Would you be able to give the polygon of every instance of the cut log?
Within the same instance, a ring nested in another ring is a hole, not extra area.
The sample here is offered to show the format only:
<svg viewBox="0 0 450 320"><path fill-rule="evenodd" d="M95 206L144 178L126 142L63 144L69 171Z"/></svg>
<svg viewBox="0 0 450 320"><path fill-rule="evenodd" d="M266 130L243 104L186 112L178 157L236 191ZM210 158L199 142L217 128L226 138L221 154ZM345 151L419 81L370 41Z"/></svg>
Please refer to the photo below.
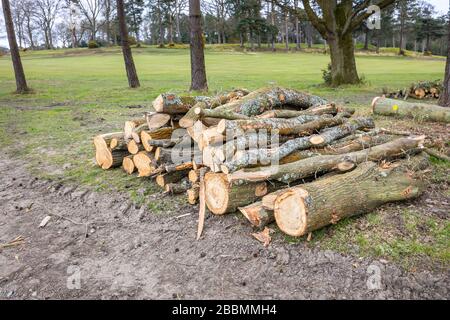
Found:
<svg viewBox="0 0 450 320"><path fill-rule="evenodd" d="M164 127L169 123L172 119L171 115L162 113L158 113L154 112L156 113L147 113L146 116L146 122L148 126L148 130L151 131Z"/></svg>
<svg viewBox="0 0 450 320"><path fill-rule="evenodd" d="M372 103L372 109L374 114L386 115L387 116L397 115L401 117L407 117L419 120L427 120L439 122L450 123L450 112L449 108L441 107L437 105L420 103L416 103L396 100L380 97L376 97Z"/></svg>
<svg viewBox="0 0 450 320"><path fill-rule="evenodd" d="M231 120L240 120L249 119L249 117L245 115L226 109L221 110L219 109L207 109L202 105L195 107L194 112L197 118L200 119L207 118L207 117L211 118L215 118Z"/></svg>
<svg viewBox="0 0 450 320"><path fill-rule="evenodd" d="M197 143L199 142L203 131L207 130L207 128L201 121L197 121L192 127L187 128L187 132L188 134L192 139L194 141Z"/></svg>
<svg viewBox="0 0 450 320"><path fill-rule="evenodd" d="M169 173L158 175L156 178L156 183L163 188L168 184L177 183L184 179L187 175L188 174L188 170L184 170L182 171L176 171Z"/></svg>
<svg viewBox="0 0 450 320"><path fill-rule="evenodd" d="M244 152L239 159L237 159L225 163L220 167L222 172L229 174L234 172L240 169L255 165L259 163L264 165L273 164L278 164L280 160L286 157L296 151L308 149L313 146L325 146L331 142L353 133L357 130L365 128L373 128L374 124L373 120L369 118L355 118L342 125L323 130L319 135L313 136L302 137L288 141L277 148L267 149L254 149ZM275 170L273 168L268 170Z"/></svg>
<svg viewBox="0 0 450 320"><path fill-rule="evenodd" d="M189 182L186 180L184 180L178 183L170 183L165 185L165 191L173 195L177 195L186 193L190 188L191 186Z"/></svg>
<svg viewBox="0 0 450 320"><path fill-rule="evenodd" d="M217 108L215 110L227 110L247 116L256 116L274 108L286 105L300 109L306 109L314 106L328 104L325 100L319 97L289 89L276 87L274 88L262 88L251 93L241 99L231 102Z"/></svg>
<svg viewBox="0 0 450 320"><path fill-rule="evenodd" d="M257 116L257 118L292 118L297 117L303 115L319 115L330 114L334 115L338 113L339 109L335 104L328 104L326 105L322 105L309 108L305 110L290 110L280 109L267 111L262 114Z"/></svg>
<svg viewBox="0 0 450 320"><path fill-rule="evenodd" d="M217 132L217 127L213 126L203 131L197 143L200 150L202 150L207 146L211 145L212 144L222 143L225 139L224 135L221 134Z"/></svg>
<svg viewBox="0 0 450 320"><path fill-rule="evenodd" d="M368 149L340 155L322 155L282 165L264 168L257 171L239 171L227 176L227 181L231 183L239 183L239 181L253 182L269 180L275 180L284 183L289 183L324 172L335 170L338 165L344 162L350 162L357 164L367 161L377 161L387 159L395 159L413 153L422 148L424 142L425 136L401 138Z"/></svg>
<svg viewBox="0 0 450 320"><path fill-rule="evenodd" d="M358 130L365 129L371 129L375 127L374 119L368 118L354 118L356 119L351 119L346 123L342 125L324 130L318 135L313 136L309 139L310 143L314 146L325 146L331 142L354 133Z"/></svg>
<svg viewBox="0 0 450 320"><path fill-rule="evenodd" d="M169 173L176 171L182 171L189 170L193 169L193 163L191 162L187 162L185 163L174 165L167 165L165 166L165 170L168 174Z"/></svg>
<svg viewBox="0 0 450 320"><path fill-rule="evenodd" d="M189 110L183 118L179 121L179 125L183 128L188 128L193 126L195 122L200 119L200 115L194 112L195 108L209 109L213 109L218 107L228 102L237 100L250 93L246 90L239 89L224 95L220 95L208 100L198 102L194 107ZM211 121L206 119L208 118L203 118L204 123Z"/></svg>
<svg viewBox="0 0 450 320"><path fill-rule="evenodd" d="M277 224L281 231L291 236L302 236L331 224L335 224L342 219L371 211L385 203L410 199L419 196L424 188L424 183L419 179L415 179L410 169L419 170L426 168L426 162L422 155L411 159L401 161L395 165L379 167L373 162L366 162L351 172L291 188L279 195L275 201L274 212Z"/></svg>
<svg viewBox="0 0 450 320"><path fill-rule="evenodd" d="M112 139L123 139L123 135L122 131L117 133L112 133L96 136L94 139L94 145L96 149L96 162L101 168L105 170L121 166L123 161L123 158L128 155L128 151L119 149L111 150L110 145Z"/></svg>
<svg viewBox="0 0 450 320"><path fill-rule="evenodd" d="M128 156L124 158L123 161L122 167L125 172L130 175L134 173L136 171L136 167L135 167L133 159L133 156Z"/></svg>
<svg viewBox="0 0 450 320"><path fill-rule="evenodd" d="M275 218L273 210L268 210L264 208L261 201L249 205L245 207L239 208L239 210L248 220L255 228L261 229L275 221Z"/></svg>
<svg viewBox="0 0 450 320"><path fill-rule="evenodd" d="M188 201L191 205L193 205L197 204L199 197L200 189L200 185L197 183L192 186L192 188L187 191Z"/></svg>
<svg viewBox="0 0 450 320"><path fill-rule="evenodd" d="M148 152L144 151L133 156L133 161L139 173L140 178L141 177L148 177L152 175L156 169L156 167L155 163L153 159L154 155Z"/></svg>
<svg viewBox="0 0 450 320"><path fill-rule="evenodd" d="M138 119L133 120L129 121L126 121L124 127L124 139L127 140L133 139L132 133L136 128L141 126L142 125L147 123L146 119L144 118L140 118Z"/></svg>
<svg viewBox="0 0 450 320"><path fill-rule="evenodd" d="M226 134L228 139L237 136L241 133L246 131L265 130L269 132L277 130L280 135L288 135L292 134L292 128L296 126L304 124L308 122L320 119L321 116L313 115L303 115L298 117L286 119L281 118L240 120L236 120L232 121L228 120L222 120L217 127L217 132L221 134ZM323 118L331 118L331 115L324 115Z"/></svg>
<svg viewBox="0 0 450 320"><path fill-rule="evenodd" d="M164 128L157 129L153 131L142 131L141 134L141 138L142 144L147 152L149 152L153 151L154 147L148 143L152 140L171 139L174 131L174 129L170 127L166 127Z"/></svg>
<svg viewBox="0 0 450 320"><path fill-rule="evenodd" d="M159 95L153 102L153 107L157 113L161 113L172 114L170 115L177 114L183 114L187 113L192 106L196 103L196 98L189 96L179 96L175 94L169 93Z"/></svg>
<svg viewBox="0 0 450 320"><path fill-rule="evenodd" d="M239 184L229 183L225 174L217 173L208 173L205 177L205 186L206 204L211 212L217 215L221 215L227 213L236 211L239 207L243 207L260 199L269 192L281 187L279 184L269 184L265 182L255 183L243 183Z"/></svg>
<svg viewBox="0 0 450 320"><path fill-rule="evenodd" d="M135 142L135 140L130 140L127 145L128 152L133 155L134 155L140 152L140 151L144 151L144 149L143 145Z"/></svg>
<svg viewBox="0 0 450 320"><path fill-rule="evenodd" d="M199 169L195 170L194 169L190 171L188 175L189 181L193 184L198 183L200 179L200 171Z"/></svg>
<svg viewBox="0 0 450 320"><path fill-rule="evenodd" d="M147 140L147 142L148 145L154 147L171 148L175 146L177 144L181 142L181 139L164 139L158 140L151 139Z"/></svg>

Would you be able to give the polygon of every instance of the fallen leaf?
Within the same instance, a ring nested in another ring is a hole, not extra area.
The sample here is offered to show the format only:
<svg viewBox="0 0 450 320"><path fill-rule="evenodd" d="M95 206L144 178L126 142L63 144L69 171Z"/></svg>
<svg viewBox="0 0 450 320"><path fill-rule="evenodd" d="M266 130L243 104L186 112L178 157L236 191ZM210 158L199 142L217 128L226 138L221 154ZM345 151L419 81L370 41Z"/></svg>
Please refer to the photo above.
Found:
<svg viewBox="0 0 450 320"><path fill-rule="evenodd" d="M265 227L266 228L262 231L257 233L253 233L252 236L262 243L265 247L269 246L270 243L272 239L270 235L271 231L269 228Z"/></svg>

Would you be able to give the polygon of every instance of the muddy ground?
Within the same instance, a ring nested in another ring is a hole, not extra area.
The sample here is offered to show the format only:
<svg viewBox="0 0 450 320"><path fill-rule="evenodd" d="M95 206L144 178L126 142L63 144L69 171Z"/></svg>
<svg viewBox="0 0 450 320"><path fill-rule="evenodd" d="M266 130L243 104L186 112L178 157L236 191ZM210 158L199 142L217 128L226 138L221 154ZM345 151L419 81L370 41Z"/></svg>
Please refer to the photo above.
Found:
<svg viewBox="0 0 450 320"><path fill-rule="evenodd" d="M16 159L3 154L0 158L0 243L5 243L22 235L25 240L23 244L0 250L0 299L303 299L327 299L332 298L355 299L444 299L448 298L449 273L424 271L411 273L387 261L357 258L311 248L304 243L289 244L276 236L268 249L251 237L252 227L234 215L208 218L203 239L196 241L196 207L182 206L163 216L132 206L125 195L93 192L78 186L55 184L32 177ZM49 214L53 216L45 228L39 228L40 221ZM155 201L159 200L160 195L155 195Z"/></svg>

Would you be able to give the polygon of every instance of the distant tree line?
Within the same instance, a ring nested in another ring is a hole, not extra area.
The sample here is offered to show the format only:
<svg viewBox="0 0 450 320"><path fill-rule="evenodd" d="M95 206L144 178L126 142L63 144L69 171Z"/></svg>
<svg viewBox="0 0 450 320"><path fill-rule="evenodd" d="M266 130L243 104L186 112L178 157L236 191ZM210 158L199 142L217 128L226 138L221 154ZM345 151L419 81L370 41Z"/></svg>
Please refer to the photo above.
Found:
<svg viewBox="0 0 450 320"><path fill-rule="evenodd" d="M324 37L313 24L310 17L305 10L303 0L201 0L202 22L205 43L212 44L238 43L251 49L268 49L275 50L277 44L281 44L284 49L293 48L297 50L319 44L324 44ZM12 13L17 35L19 48L48 49L60 47L86 47L90 41L96 41L101 47L120 44L120 33L115 0L10 0ZM422 0L397 0L381 13L381 30L370 30L363 24L352 32L352 39L360 44L358 48L375 50L380 47L399 47L403 50L411 50L429 54L446 55L447 15L438 16L433 6ZM125 0L124 6L128 30L132 36L131 42L166 46L178 43L189 43L189 23L188 0ZM312 3L313 10L321 11L314 1L306 1Z"/></svg>

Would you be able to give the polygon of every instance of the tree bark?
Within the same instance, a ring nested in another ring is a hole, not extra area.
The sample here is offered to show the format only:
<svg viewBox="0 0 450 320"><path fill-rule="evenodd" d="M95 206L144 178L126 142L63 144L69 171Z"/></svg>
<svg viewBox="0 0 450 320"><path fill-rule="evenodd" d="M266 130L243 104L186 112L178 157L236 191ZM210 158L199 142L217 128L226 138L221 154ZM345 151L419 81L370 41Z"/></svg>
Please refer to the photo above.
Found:
<svg viewBox="0 0 450 320"><path fill-rule="evenodd" d="M117 0L117 12L119 23L119 27L121 36L123 56L124 58L127 75L129 86L131 88L136 88L140 87L140 84L136 70L129 42L128 28L127 28L124 9L124 0Z"/></svg>
<svg viewBox="0 0 450 320"><path fill-rule="evenodd" d="M396 115L402 117L407 117L422 120L427 120L439 122L450 123L450 109L436 105L402 101L380 97L374 99L372 106L373 113L390 116Z"/></svg>
<svg viewBox="0 0 450 320"><path fill-rule="evenodd" d="M204 43L202 30L201 25L201 17L200 0L189 0L190 38L191 71L191 85L190 90L207 91L208 89L206 74L205 62L204 53Z"/></svg>
<svg viewBox="0 0 450 320"><path fill-rule="evenodd" d="M26 93L30 91L28 87L21 59L19 50L16 39L13 21L12 18L10 4L9 0L2 0L2 4L7 34L11 55L15 75L16 85L16 92L21 94Z"/></svg>
<svg viewBox="0 0 450 320"><path fill-rule="evenodd" d="M335 224L342 219L371 211L385 203L410 199L414 198L420 195L424 189L424 184L421 179L416 178L411 174L411 170L423 170L427 165L426 158L419 156L411 159L400 161L399 166L379 167L373 162L366 162L352 172L327 178L288 189L276 198L274 212L277 224L281 231L292 236L302 236L319 229L330 224Z"/></svg>
<svg viewBox="0 0 450 320"><path fill-rule="evenodd" d="M445 76L443 85L444 89L442 93L438 104L444 107L450 107L450 23L449 25L448 36L447 47L448 45L447 52L447 56L445 72Z"/></svg>

